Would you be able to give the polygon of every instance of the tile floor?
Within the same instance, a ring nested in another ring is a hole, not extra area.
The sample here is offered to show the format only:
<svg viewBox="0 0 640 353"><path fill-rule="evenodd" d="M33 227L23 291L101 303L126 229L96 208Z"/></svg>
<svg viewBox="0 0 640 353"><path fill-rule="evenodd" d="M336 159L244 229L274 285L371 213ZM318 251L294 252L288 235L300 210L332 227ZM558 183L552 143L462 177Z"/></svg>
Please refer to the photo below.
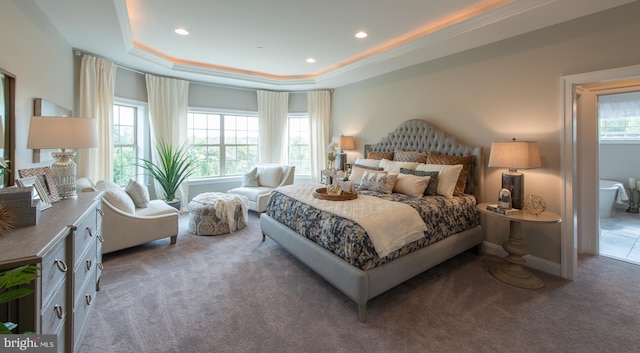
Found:
<svg viewBox="0 0 640 353"><path fill-rule="evenodd" d="M623 210L617 210L611 218L600 218L600 255L606 256L638 264L640 264L640 214L636 214L628 213Z"/></svg>

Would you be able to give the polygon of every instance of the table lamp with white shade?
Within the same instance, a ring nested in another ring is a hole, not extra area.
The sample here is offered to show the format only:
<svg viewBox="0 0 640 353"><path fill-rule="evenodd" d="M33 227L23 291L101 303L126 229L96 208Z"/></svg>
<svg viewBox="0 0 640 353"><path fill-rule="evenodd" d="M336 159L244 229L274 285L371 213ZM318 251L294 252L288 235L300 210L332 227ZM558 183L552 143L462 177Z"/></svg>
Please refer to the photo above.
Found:
<svg viewBox="0 0 640 353"><path fill-rule="evenodd" d="M339 137L334 137L334 141L335 141L339 144L341 151L338 157L339 160L338 165L340 170L345 170L345 165L347 162L347 155L344 150L355 150L355 141L354 137L350 136L345 136L343 135Z"/></svg>
<svg viewBox="0 0 640 353"><path fill-rule="evenodd" d="M45 117L33 116L30 123L27 148L34 149L61 149L61 151L51 153L55 160L51 167L54 180L61 198L73 198L77 197L76 190L77 166L73 159L76 155L76 151L67 151L67 149L89 148L98 147L98 137L95 119L72 117Z"/></svg>
<svg viewBox="0 0 640 353"><path fill-rule="evenodd" d="M509 168L508 172L502 173L502 188L511 191L512 208L522 209L524 205L524 182L523 174L517 169L531 169L541 167L541 163L538 146L537 142L527 141L518 141L514 140L506 142L492 142L488 167L496 167Z"/></svg>

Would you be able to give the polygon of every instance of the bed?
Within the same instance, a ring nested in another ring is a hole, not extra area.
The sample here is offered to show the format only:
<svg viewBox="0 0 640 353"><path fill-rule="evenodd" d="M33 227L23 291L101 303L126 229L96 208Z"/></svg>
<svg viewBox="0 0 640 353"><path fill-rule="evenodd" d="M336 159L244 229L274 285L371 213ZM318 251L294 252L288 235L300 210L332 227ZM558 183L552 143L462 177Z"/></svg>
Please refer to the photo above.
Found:
<svg viewBox="0 0 640 353"><path fill-rule="evenodd" d="M378 256L367 235L358 240L353 238L364 232L356 221L343 218L339 213L333 214L312 203L291 197L288 192L275 190L269 201L266 212L261 215L260 222L263 235L269 237L356 303L358 307L358 318L363 323L366 319L366 305L368 300L429 269L467 250L474 248L479 252L483 239L483 235L475 205L482 200L483 159L481 147L468 146L460 142L454 137L434 128L424 120L415 119L404 122L377 143L365 146L365 158L377 152L409 151L432 152L447 156L474 156L468 168L464 193L454 197L426 196L420 199L433 201L431 206L421 206L412 198L394 194L382 197L415 209L426 225L423 239L418 239L393 250L384 256ZM462 205L462 214L436 221L428 212L437 208L452 207ZM326 225L314 230L313 224L320 222ZM309 186L297 186L298 190ZM368 197L359 195L358 199Z"/></svg>

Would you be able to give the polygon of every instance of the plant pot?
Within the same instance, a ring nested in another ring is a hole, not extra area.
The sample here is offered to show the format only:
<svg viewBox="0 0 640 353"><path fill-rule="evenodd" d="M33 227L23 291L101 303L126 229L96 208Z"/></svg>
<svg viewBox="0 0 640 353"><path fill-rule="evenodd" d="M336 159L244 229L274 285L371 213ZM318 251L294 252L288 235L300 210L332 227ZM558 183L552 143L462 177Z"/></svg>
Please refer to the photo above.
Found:
<svg viewBox="0 0 640 353"><path fill-rule="evenodd" d="M165 201L167 204L179 210L181 209L181 200L179 199L174 199L170 201Z"/></svg>

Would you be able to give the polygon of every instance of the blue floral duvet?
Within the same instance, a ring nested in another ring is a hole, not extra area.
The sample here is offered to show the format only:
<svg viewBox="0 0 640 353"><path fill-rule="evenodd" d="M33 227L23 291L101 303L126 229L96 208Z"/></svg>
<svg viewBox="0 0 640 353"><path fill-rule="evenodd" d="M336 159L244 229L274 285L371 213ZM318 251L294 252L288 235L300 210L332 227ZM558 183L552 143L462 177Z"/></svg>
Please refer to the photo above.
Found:
<svg viewBox="0 0 640 353"><path fill-rule="evenodd" d="M451 199L443 196L428 196L416 198L401 193L385 194L368 191L361 191L357 193L375 196L388 200L404 203L414 208L420 215L427 226L424 237L397 250L382 258L378 257L372 243L363 227L351 220L323 211L285 195L276 189L272 193L267 206L266 213L271 217L340 257L350 264L364 270L370 269L406 254L444 239L453 234L475 227L479 222L479 215L475 208L476 200L472 195L455 196Z"/></svg>

